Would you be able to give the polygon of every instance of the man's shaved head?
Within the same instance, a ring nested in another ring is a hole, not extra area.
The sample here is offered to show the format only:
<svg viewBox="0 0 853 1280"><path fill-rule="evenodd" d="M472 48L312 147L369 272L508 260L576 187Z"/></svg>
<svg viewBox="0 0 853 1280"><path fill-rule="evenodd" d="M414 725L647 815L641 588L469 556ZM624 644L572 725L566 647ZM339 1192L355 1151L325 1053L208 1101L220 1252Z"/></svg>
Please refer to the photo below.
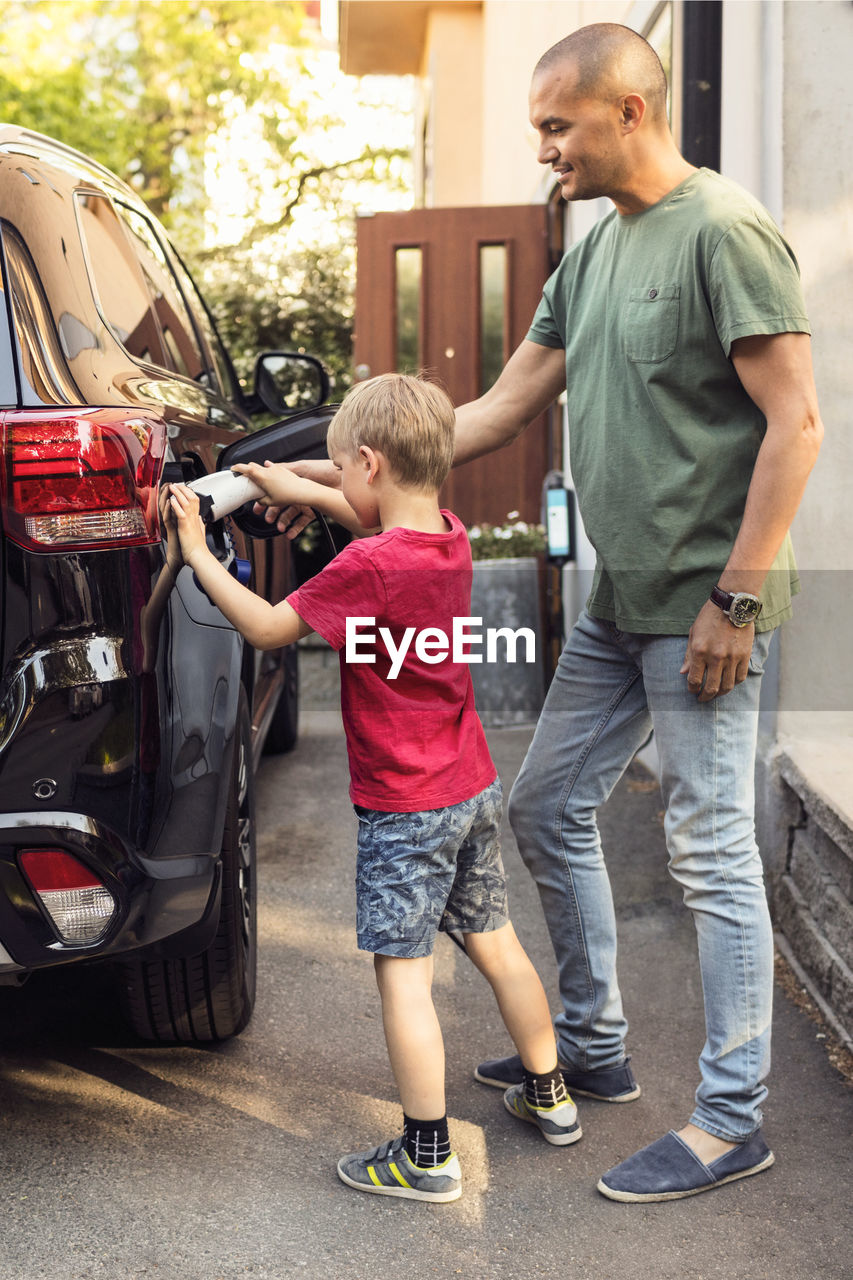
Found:
<svg viewBox="0 0 853 1280"><path fill-rule="evenodd" d="M534 77L568 64L578 72L575 90L580 96L603 100L611 100L629 93L638 93L645 100L650 121L663 125L666 120L667 83L663 68L657 55L645 39L630 28L615 23L599 23L585 26L558 42L544 53L534 69Z"/></svg>

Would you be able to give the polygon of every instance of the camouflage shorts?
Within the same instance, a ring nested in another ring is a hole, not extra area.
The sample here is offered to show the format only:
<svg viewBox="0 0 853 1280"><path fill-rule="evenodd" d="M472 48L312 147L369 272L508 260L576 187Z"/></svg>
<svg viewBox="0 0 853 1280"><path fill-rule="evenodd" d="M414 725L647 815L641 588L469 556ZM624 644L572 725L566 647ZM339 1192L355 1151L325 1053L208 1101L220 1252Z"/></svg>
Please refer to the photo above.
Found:
<svg viewBox="0 0 853 1280"><path fill-rule="evenodd" d="M409 813L388 813L355 806L359 823L356 883L357 899L357 936L359 948L374 953L410 958L431 955L437 930L485 933L508 923L506 886L499 841L502 806L501 784L498 780L469 800L445 808Z"/></svg>

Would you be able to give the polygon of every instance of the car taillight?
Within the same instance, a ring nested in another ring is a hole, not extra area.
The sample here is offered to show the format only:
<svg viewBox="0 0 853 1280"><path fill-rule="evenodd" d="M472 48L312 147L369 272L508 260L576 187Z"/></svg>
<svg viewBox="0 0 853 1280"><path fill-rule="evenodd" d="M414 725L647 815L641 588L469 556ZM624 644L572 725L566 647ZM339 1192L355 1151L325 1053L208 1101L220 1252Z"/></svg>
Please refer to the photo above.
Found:
<svg viewBox="0 0 853 1280"><path fill-rule="evenodd" d="M47 912L62 942L82 944L98 941L106 931L116 909L115 899L102 882L86 867L67 851L55 848L23 850L19 855L19 866Z"/></svg>
<svg viewBox="0 0 853 1280"><path fill-rule="evenodd" d="M157 419L106 409L57 411L16 411L1 415L3 434L2 496L5 532L16 542L33 549L83 550L102 547L142 545L160 540L156 487L162 468L166 437L165 425Z"/></svg>

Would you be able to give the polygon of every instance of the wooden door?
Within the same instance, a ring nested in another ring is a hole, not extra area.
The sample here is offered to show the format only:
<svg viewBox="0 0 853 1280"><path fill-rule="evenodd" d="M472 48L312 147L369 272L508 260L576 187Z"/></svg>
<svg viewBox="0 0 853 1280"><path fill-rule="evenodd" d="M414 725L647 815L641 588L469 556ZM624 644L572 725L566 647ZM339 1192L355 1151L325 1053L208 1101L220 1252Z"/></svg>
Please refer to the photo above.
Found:
<svg viewBox="0 0 853 1280"><path fill-rule="evenodd" d="M525 336L549 271L549 228L548 205L419 210L366 216L358 219L356 311L354 358L361 378L393 370L428 373L444 384L456 405L475 399L491 385L508 357ZM546 471L554 464L548 413L541 415L514 444L453 471L441 498L467 525L484 520L501 524L512 510L528 521L540 520L541 487Z"/></svg>

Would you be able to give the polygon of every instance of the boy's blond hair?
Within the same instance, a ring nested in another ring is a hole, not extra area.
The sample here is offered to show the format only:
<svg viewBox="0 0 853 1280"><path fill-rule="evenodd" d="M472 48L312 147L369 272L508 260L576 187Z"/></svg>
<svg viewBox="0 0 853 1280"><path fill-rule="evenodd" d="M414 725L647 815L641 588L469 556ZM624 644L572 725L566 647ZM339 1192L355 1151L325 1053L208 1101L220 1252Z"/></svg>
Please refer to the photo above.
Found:
<svg viewBox="0 0 853 1280"><path fill-rule="evenodd" d="M397 479L405 486L421 490L438 490L444 482L451 467L454 451L455 411L447 393L437 385L410 375L389 373L358 383L348 392L330 425L327 437L327 448L330 456L342 451L355 458L361 445L367 446L382 453L387 459Z"/></svg>

